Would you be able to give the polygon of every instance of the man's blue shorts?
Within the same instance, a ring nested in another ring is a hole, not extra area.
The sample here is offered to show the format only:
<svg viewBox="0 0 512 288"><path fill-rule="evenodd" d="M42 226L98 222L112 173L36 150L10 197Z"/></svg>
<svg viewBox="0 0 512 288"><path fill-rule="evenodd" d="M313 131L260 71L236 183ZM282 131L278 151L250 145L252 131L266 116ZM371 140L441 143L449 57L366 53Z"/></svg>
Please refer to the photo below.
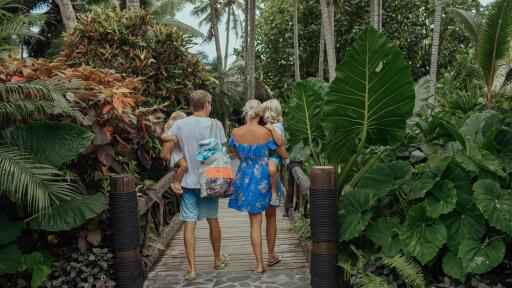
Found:
<svg viewBox="0 0 512 288"><path fill-rule="evenodd" d="M180 198L180 220L190 222L199 221L206 217L207 218L218 218L219 203L217 198L203 197L202 199L200 189L195 189L182 187L183 193Z"/></svg>

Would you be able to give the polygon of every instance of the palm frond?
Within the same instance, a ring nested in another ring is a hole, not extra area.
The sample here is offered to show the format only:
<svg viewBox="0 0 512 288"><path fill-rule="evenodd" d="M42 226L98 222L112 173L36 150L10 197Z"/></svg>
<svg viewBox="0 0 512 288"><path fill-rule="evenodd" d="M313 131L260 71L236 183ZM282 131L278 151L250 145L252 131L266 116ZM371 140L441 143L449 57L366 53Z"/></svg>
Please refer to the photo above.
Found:
<svg viewBox="0 0 512 288"><path fill-rule="evenodd" d="M479 43L480 32L482 27L483 21L479 16L467 11L461 9L453 8L448 8L448 13L453 17L460 23L462 27L475 43L475 45Z"/></svg>
<svg viewBox="0 0 512 288"><path fill-rule="evenodd" d="M204 37L204 34L200 31L194 27L171 17L165 17L167 18L160 20L164 23L166 23L174 27L179 28L182 32L186 33L193 37L197 37L200 38Z"/></svg>
<svg viewBox="0 0 512 288"><path fill-rule="evenodd" d="M500 66L496 72L494 78L493 85L493 89L492 87L493 92L499 92L503 86L507 77L507 76L512 69L512 61L510 61L510 62Z"/></svg>
<svg viewBox="0 0 512 288"><path fill-rule="evenodd" d="M512 1L506 0L498 0L492 4L487 16L482 30L480 36L480 40L478 52L478 59L479 65L482 70L486 80L488 91L488 100L490 100L494 79L495 72L498 68L498 63L503 60L509 57L512 41Z"/></svg>
<svg viewBox="0 0 512 288"><path fill-rule="evenodd" d="M188 2L187 0L158 0L149 10L150 14L151 14L157 18L162 19L170 16L174 18L178 12L184 8Z"/></svg>
<svg viewBox="0 0 512 288"><path fill-rule="evenodd" d="M81 123L87 122L84 116L77 110L71 107L59 91L54 89L52 84L38 81L33 81L28 83L0 83L0 99L2 102L0 105L0 127L18 122L24 120L30 120L54 114L62 114L72 117Z"/></svg>
<svg viewBox="0 0 512 288"><path fill-rule="evenodd" d="M357 282L360 288L383 288L390 287L388 281L384 278L378 276L371 273L364 274L360 272L357 276Z"/></svg>
<svg viewBox="0 0 512 288"><path fill-rule="evenodd" d="M407 284L408 286L418 288L422 288L426 287L423 273L420 266L412 259L399 254L392 258L388 258L384 257L382 260L383 264L387 266L396 270Z"/></svg>
<svg viewBox="0 0 512 288"><path fill-rule="evenodd" d="M5 193L10 199L16 203L26 206L29 212L35 213L49 209L51 204L59 203L59 199L69 199L75 195L75 191L74 187L71 183L65 182L65 178L63 174L51 166L45 165L38 163L29 155L19 150L15 147L0 143L0 193Z"/></svg>

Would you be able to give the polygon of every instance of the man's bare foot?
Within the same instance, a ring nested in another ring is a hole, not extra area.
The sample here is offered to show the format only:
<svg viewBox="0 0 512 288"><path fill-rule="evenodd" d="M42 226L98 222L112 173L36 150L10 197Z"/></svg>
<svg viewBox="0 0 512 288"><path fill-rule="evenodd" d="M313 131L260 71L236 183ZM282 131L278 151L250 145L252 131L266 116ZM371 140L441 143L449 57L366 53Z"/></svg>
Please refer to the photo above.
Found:
<svg viewBox="0 0 512 288"><path fill-rule="evenodd" d="M183 191L180 184L177 182L173 182L172 184L171 182L171 186L170 184L172 190L175 194L179 196L179 195L183 194Z"/></svg>
<svg viewBox="0 0 512 288"><path fill-rule="evenodd" d="M275 206L279 205L279 201L277 193L272 193L272 196L270 204L273 206Z"/></svg>

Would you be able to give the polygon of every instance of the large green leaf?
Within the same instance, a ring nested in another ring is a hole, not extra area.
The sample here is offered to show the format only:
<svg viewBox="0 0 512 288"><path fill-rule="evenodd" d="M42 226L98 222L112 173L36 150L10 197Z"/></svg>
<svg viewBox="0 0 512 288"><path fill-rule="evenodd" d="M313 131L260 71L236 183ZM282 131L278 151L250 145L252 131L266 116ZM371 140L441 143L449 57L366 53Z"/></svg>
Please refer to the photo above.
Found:
<svg viewBox="0 0 512 288"><path fill-rule="evenodd" d="M405 132L406 120L412 115L415 99L413 82L409 66L404 58L402 53L391 40L371 27L367 27L357 39L347 53L342 63L337 66L337 76L331 84L325 98L323 122L326 128L327 144L324 146L329 160L336 163L341 163L351 157L356 150L358 144L361 148L364 144L375 145L393 145L401 142Z"/></svg>
<svg viewBox="0 0 512 288"><path fill-rule="evenodd" d="M7 143L12 146L17 147L32 155L40 162L58 168L64 163L73 159L90 144L94 136L91 132L74 124L61 122L36 122L23 126L19 126L1 131L0 136Z"/></svg>
<svg viewBox="0 0 512 288"><path fill-rule="evenodd" d="M0 275L8 273L16 273L21 262L23 255L20 251L15 244L8 244L10 245L0 247Z"/></svg>
<svg viewBox="0 0 512 288"><path fill-rule="evenodd" d="M365 232L365 236L374 242L378 246L382 246L382 251L385 257L393 257L397 255L400 251L400 240L399 238L400 224L397 218L391 217L382 217L377 220L369 225Z"/></svg>
<svg viewBox="0 0 512 288"><path fill-rule="evenodd" d="M488 91L492 91L495 74L499 67L500 62L508 57L510 52L512 41L512 1L508 0L497 0L496 2L492 3L488 12L482 29L480 35L480 40L478 50L478 63L483 72L487 85Z"/></svg>
<svg viewBox="0 0 512 288"><path fill-rule="evenodd" d="M41 284L46 280L52 269L52 265L51 256L45 251L36 251L29 254L23 256L23 263L29 270L32 274L31 287L34 288L40 287Z"/></svg>
<svg viewBox="0 0 512 288"><path fill-rule="evenodd" d="M323 95L327 89L327 83L317 79L306 80L295 82L292 93L291 99L287 109L285 122L290 144L295 145L299 143L305 144L313 153L314 157L317 158L316 154L318 151L320 142L324 137L323 130L320 122L322 118L320 116L323 103Z"/></svg>
<svg viewBox="0 0 512 288"><path fill-rule="evenodd" d="M455 254L451 252L449 252L444 255L442 265L443 271L448 275L457 279L462 282L465 280L466 276L462 263L459 257Z"/></svg>
<svg viewBox="0 0 512 288"><path fill-rule="evenodd" d="M465 206L459 205L457 209L447 215L442 219L447 229L448 236L447 245L452 252L457 253L462 242L466 240L480 240L484 234L486 229L486 222L482 215L476 206L474 204Z"/></svg>
<svg viewBox="0 0 512 288"><path fill-rule="evenodd" d="M448 8L447 10L451 16L455 17L469 36L470 36L475 43L478 44L482 25L483 25L482 20L479 16L467 11L455 8Z"/></svg>
<svg viewBox="0 0 512 288"><path fill-rule="evenodd" d="M499 184L491 180L480 180L473 185L474 195L477 205L486 219L488 220L490 225L504 231L510 235L512 235L512 194L510 190L504 191L499 185Z"/></svg>
<svg viewBox="0 0 512 288"><path fill-rule="evenodd" d="M410 200L424 197L429 190L440 180L445 170L448 166L452 160L452 158L439 155L431 155L427 163L422 166L418 167L418 169L422 169L423 173L415 183L412 190L408 197Z"/></svg>
<svg viewBox="0 0 512 288"><path fill-rule="evenodd" d="M493 127L500 125L500 123L502 116L495 111L491 110L487 110L482 112L476 113L469 118L464 124L459 131L466 137L468 137L480 145L484 142L486 134L491 131Z"/></svg>
<svg viewBox="0 0 512 288"><path fill-rule="evenodd" d="M406 181L412 175L412 169L409 163L405 161L394 161L396 162L384 163L379 163L370 168L366 174L360 178L359 182L356 187L357 188L363 190L371 190L373 194L373 198L376 199L380 198L384 196L393 189L396 189Z"/></svg>
<svg viewBox="0 0 512 288"><path fill-rule="evenodd" d="M504 170L503 166L494 155L487 151L479 149L476 143L466 138L466 155L472 160L481 168L496 174L501 177L506 178L507 176Z"/></svg>
<svg viewBox="0 0 512 288"><path fill-rule="evenodd" d="M427 216L426 206L422 205L418 205L410 208L405 221L401 228L400 237L402 243L402 247L404 248L413 255L423 264L424 264L430 260L436 255L438 251L447 240L447 230L443 223L438 219L434 219Z"/></svg>
<svg viewBox="0 0 512 288"><path fill-rule="evenodd" d="M468 240L462 243L459 249L458 256L461 260L465 273L484 273L489 271L498 265L502 261L505 254L505 243L500 239L494 239L494 240L482 244L480 241Z"/></svg>
<svg viewBox="0 0 512 288"><path fill-rule="evenodd" d="M29 223L32 229L39 229L49 231L58 231L67 230L78 227L84 223L89 219L94 217L107 208L107 200L104 194L100 193L97 193L93 195L81 195L80 198L75 198L52 207L49 211L41 213Z"/></svg>
<svg viewBox="0 0 512 288"><path fill-rule="evenodd" d="M347 192L341 197L339 207L339 213L341 216L340 241L347 241L360 235L367 225L373 213L369 209L371 205L371 192L367 190L354 189Z"/></svg>
<svg viewBox="0 0 512 288"><path fill-rule="evenodd" d="M10 221L5 215L0 213L0 245L4 245L16 239L20 234L23 228L23 227L22 223Z"/></svg>
<svg viewBox="0 0 512 288"><path fill-rule="evenodd" d="M457 191L457 207L465 207L470 205L474 205L472 185L470 180L470 176L463 170L459 166L455 165L449 165L443 174L443 178L453 183L455 188Z"/></svg>
<svg viewBox="0 0 512 288"><path fill-rule="evenodd" d="M435 184L430 193L427 197L425 201L425 205L427 208L427 215L431 217L437 217L443 214L448 213L454 209L456 204L457 198L457 192L455 188L453 183L447 180L442 180Z"/></svg>

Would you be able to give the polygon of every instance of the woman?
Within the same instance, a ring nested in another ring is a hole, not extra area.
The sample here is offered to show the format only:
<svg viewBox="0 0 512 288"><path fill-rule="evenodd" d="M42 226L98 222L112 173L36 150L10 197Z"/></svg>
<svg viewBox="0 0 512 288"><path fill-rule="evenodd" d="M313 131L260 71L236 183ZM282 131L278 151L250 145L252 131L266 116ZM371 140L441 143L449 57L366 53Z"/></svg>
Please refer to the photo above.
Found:
<svg viewBox="0 0 512 288"><path fill-rule="evenodd" d="M250 232L252 245L256 258L256 266L253 271L257 274L261 274L265 271L263 263L261 231L262 217L262 212L265 211L267 222L267 243L269 255L268 264L270 266L278 263L281 259L274 251L276 232L276 208L280 205L274 206L270 205L272 195L271 191L270 178L268 172L268 162L271 150L277 149L277 144L275 143L269 130L257 124L260 119L262 106L260 102L256 100L249 100L243 108L244 116L246 120L246 124L233 130L233 134L229 142L230 145L240 160L240 164L235 178L234 191L234 195L230 198L228 206L241 212L248 212L250 221L251 228ZM281 186L279 183L279 197L281 197Z"/></svg>

